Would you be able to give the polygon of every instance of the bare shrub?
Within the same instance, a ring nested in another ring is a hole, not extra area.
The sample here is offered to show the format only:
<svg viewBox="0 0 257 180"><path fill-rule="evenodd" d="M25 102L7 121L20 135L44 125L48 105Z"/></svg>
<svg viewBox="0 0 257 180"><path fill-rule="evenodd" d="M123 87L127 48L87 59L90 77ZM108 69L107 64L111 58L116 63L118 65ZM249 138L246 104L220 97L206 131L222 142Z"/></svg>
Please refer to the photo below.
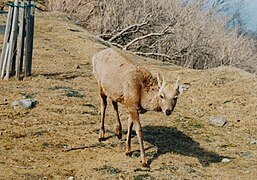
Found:
<svg viewBox="0 0 257 180"><path fill-rule="evenodd" d="M67 12L70 17L76 20L76 22L102 38L111 42L121 48L132 51L139 55L150 56L165 61L170 61L182 66L199 69L203 69L225 65L231 65L245 69L252 72L256 72L257 68L256 60L257 56L255 47L257 42L250 39L243 35L238 35L238 28L234 28L229 31L224 30L225 25L231 20L231 17L217 16L215 9L208 10L204 9L205 5L205 0L195 1L188 1L172 0L141 0L143 1L134 0L48 0L48 6L50 10L57 10Z"/></svg>

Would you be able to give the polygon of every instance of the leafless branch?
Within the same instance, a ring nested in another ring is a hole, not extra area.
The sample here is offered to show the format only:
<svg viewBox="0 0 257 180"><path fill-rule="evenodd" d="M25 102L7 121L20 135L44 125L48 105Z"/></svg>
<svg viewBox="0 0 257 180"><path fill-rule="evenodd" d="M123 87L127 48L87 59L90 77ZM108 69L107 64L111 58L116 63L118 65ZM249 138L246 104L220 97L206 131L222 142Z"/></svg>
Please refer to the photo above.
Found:
<svg viewBox="0 0 257 180"><path fill-rule="evenodd" d="M8 105L10 103L6 102L0 102L0 105Z"/></svg>
<svg viewBox="0 0 257 180"><path fill-rule="evenodd" d="M91 147L92 146L83 146L79 147L75 147L69 148L62 150L66 152L75 150L84 149Z"/></svg>
<svg viewBox="0 0 257 180"><path fill-rule="evenodd" d="M111 44L121 49L123 49L123 46L117 43L113 43L113 41Z"/></svg>
<svg viewBox="0 0 257 180"><path fill-rule="evenodd" d="M161 57L169 60L173 62L175 62L174 58L171 57L166 54L159 53L155 53L151 52L150 53L138 52L134 52L134 54L144 56L152 56Z"/></svg>
<svg viewBox="0 0 257 180"><path fill-rule="evenodd" d="M63 149L64 152L69 152L70 151L83 149L92 148L98 147L105 146L104 144L100 143L96 143L92 145L87 145L75 147L72 147Z"/></svg>
<svg viewBox="0 0 257 180"><path fill-rule="evenodd" d="M123 49L126 50L128 49L128 47L137 42L141 40L146 39L150 37L158 36L162 36L167 34L171 32L168 32L169 26L165 27L161 32L156 32L147 34L134 39L125 45Z"/></svg>
<svg viewBox="0 0 257 180"><path fill-rule="evenodd" d="M145 21L142 23L138 24L134 24L127 27L122 30L111 38L110 37L109 41L112 42L124 34L124 33L129 31L134 28L138 28L137 29L148 24L149 22L150 21Z"/></svg>

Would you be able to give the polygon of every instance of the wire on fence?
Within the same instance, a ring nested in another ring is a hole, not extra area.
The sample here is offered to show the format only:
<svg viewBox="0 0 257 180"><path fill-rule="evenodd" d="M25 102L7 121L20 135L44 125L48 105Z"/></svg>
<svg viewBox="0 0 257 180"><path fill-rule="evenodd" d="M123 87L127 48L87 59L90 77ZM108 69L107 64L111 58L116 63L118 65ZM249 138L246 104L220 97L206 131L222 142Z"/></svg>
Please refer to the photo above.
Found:
<svg viewBox="0 0 257 180"><path fill-rule="evenodd" d="M31 4L21 5L21 2L19 2L19 5L15 5L14 2L8 2L7 6L15 7L22 8L31 7L36 8L36 5L35 4Z"/></svg>

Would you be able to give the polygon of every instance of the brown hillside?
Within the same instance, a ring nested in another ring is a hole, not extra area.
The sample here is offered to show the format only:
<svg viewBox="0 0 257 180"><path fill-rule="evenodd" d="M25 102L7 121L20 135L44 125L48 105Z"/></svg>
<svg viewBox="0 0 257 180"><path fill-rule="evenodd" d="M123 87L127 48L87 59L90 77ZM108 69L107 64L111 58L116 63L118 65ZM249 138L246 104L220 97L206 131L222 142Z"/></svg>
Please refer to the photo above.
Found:
<svg viewBox="0 0 257 180"><path fill-rule="evenodd" d="M257 144L252 141L257 139L257 76L232 67L222 67L203 71L187 69L161 62L132 55L135 61L155 73L160 71L164 73L166 80L174 81L180 75L181 82L187 82L192 85L187 92L181 96L173 115L166 117L163 113L149 112L141 116L147 157L150 163L150 168L141 168L137 140L136 136L132 140L132 149L135 150L132 157L126 157L124 151L128 115L124 107L120 106L124 132L122 140L118 140L114 135L115 121L112 108L108 107L106 124L108 140L101 143L98 142L100 100L98 96L97 84L91 72L91 58L94 53L104 48L104 42L93 36L67 19L64 14L54 12L50 13L44 13L36 12L36 20L33 67L33 76L23 81L0 81L0 179L73 179L131 179L250 179L254 180L257 176ZM39 103L35 108L29 110L19 109L13 109L11 105L14 100L21 99L26 95L37 99ZM210 125L208 120L213 116L224 116L228 122L225 126L221 127ZM65 151L66 148L86 147L77 150ZM227 157L230 161L228 164L220 161ZM4 16L1 16L1 23L4 23ZM3 38L1 34L1 43Z"/></svg>

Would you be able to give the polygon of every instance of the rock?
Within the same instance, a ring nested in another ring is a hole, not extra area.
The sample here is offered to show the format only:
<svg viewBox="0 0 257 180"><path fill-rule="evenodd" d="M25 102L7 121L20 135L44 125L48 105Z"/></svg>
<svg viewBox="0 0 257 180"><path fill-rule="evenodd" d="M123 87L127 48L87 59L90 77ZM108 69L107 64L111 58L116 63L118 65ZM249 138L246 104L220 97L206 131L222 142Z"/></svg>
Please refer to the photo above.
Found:
<svg viewBox="0 0 257 180"><path fill-rule="evenodd" d="M71 176L67 179L69 180L73 180L76 179L72 176Z"/></svg>
<svg viewBox="0 0 257 180"><path fill-rule="evenodd" d="M252 144L257 144L257 139L253 140L249 143Z"/></svg>
<svg viewBox="0 0 257 180"><path fill-rule="evenodd" d="M15 109L17 109L19 107L25 109L30 109L34 107L35 107L38 102L37 100L33 99L24 99L20 100L16 100L12 103L12 107Z"/></svg>
<svg viewBox="0 0 257 180"><path fill-rule="evenodd" d="M229 163L231 160L227 158L223 158L222 161L224 163Z"/></svg>
<svg viewBox="0 0 257 180"><path fill-rule="evenodd" d="M63 52L68 51L64 48L60 48L59 50Z"/></svg>
<svg viewBox="0 0 257 180"><path fill-rule="evenodd" d="M226 118L221 116L214 116L210 117L210 121L209 119L210 124L217 126L221 126L220 127L224 126L227 122Z"/></svg>
<svg viewBox="0 0 257 180"><path fill-rule="evenodd" d="M68 97L73 97L82 98L86 96L81 92L77 90L70 90L66 92L68 93L64 94Z"/></svg>
<svg viewBox="0 0 257 180"><path fill-rule="evenodd" d="M250 152L239 152L238 154L240 157L249 158L253 157L253 154Z"/></svg>
<svg viewBox="0 0 257 180"><path fill-rule="evenodd" d="M80 69L80 65L74 65L74 69Z"/></svg>

